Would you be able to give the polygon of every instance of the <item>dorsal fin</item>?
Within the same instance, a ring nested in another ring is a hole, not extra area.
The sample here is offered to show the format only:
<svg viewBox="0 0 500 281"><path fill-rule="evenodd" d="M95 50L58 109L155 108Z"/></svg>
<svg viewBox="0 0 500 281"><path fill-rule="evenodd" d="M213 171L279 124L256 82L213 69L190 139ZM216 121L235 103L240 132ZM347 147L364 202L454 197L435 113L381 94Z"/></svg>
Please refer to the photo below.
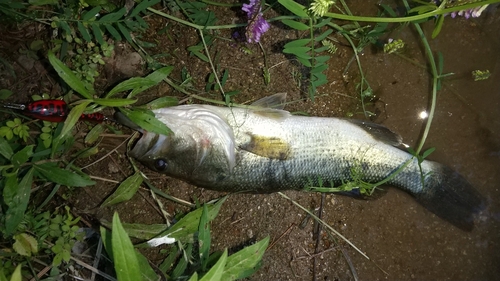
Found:
<svg viewBox="0 0 500 281"><path fill-rule="evenodd" d="M285 105L287 93L278 93L273 95L262 98L258 100L251 104L251 106L255 107L259 107L271 109L278 109L283 110Z"/></svg>
<svg viewBox="0 0 500 281"><path fill-rule="evenodd" d="M393 146L398 146L402 144L402 137L392 131L386 127L382 125L366 121L361 120L349 119L344 119L349 122L361 128L371 135L374 138L385 143L389 144Z"/></svg>

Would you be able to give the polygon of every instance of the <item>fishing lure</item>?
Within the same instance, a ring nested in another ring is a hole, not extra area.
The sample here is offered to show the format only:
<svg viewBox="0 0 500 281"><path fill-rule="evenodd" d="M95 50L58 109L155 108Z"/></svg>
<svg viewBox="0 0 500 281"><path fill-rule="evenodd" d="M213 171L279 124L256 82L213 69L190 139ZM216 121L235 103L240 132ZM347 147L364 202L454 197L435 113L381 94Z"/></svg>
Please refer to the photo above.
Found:
<svg viewBox="0 0 500 281"><path fill-rule="evenodd" d="M66 119L70 111L65 101L61 100L40 100L25 104L4 104L3 107L22 111L23 114L34 118L46 121L55 122L64 122ZM90 121L100 123L109 119L101 113L92 113L90 114L81 114L80 120Z"/></svg>

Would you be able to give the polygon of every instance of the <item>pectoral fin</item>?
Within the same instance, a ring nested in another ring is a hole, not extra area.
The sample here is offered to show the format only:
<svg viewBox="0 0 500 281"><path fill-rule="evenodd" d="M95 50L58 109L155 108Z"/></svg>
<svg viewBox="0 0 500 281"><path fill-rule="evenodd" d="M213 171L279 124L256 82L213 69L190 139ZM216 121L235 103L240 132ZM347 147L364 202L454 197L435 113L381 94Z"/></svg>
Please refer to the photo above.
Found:
<svg viewBox="0 0 500 281"><path fill-rule="evenodd" d="M286 160L290 156L291 150L290 144L284 140L277 137L259 136L250 134L250 141L240 146L240 148L247 151L260 156L265 157L272 159Z"/></svg>

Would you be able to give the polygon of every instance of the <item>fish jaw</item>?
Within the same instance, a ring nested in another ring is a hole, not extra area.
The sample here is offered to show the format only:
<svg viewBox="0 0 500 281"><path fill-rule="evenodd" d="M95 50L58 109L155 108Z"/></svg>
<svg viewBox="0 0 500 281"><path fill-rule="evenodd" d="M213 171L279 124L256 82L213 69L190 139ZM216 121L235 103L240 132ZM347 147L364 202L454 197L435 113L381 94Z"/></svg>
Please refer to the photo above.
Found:
<svg viewBox="0 0 500 281"><path fill-rule="evenodd" d="M133 157L153 170L174 177L196 184L212 184L213 179L209 180L197 176L203 173L197 173L205 166L207 159L218 158L218 162L224 174L230 174L236 164L234 132L224 118L208 107L197 105L185 105L154 110L155 118L167 125L173 133L167 136L148 132L144 132L131 151L129 155Z"/></svg>

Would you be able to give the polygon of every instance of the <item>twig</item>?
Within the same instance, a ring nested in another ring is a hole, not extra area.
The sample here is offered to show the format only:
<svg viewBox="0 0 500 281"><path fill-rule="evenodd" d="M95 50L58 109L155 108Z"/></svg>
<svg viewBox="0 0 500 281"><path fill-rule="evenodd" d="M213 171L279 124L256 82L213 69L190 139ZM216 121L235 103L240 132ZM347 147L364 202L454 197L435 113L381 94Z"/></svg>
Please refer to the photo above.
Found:
<svg viewBox="0 0 500 281"><path fill-rule="evenodd" d="M277 239L271 243L271 244L267 249L266 251L270 249L276 245L276 244L281 238L289 233L295 225L295 223L292 223Z"/></svg>

